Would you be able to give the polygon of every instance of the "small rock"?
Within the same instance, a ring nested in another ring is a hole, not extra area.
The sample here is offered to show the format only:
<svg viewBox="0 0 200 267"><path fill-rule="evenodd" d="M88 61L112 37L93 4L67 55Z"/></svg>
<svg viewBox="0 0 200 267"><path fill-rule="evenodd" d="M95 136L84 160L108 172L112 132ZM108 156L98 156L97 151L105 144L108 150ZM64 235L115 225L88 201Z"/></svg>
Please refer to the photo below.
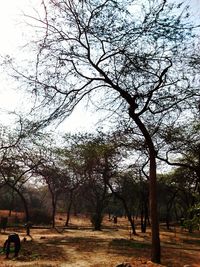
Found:
<svg viewBox="0 0 200 267"><path fill-rule="evenodd" d="M117 267L133 267L128 263L122 263L116 266Z"/></svg>

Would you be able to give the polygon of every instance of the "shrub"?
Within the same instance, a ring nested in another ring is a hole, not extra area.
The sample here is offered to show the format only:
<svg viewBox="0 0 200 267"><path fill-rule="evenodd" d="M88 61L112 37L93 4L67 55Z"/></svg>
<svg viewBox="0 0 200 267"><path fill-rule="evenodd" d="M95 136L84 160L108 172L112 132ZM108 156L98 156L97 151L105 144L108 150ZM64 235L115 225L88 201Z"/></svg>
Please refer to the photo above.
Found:
<svg viewBox="0 0 200 267"><path fill-rule="evenodd" d="M30 212L30 221L34 224L49 224L51 223L51 219L52 219L50 214L46 211L38 209L32 209Z"/></svg>
<svg viewBox="0 0 200 267"><path fill-rule="evenodd" d="M101 230L101 226L103 219L103 218L102 214L92 214L90 219L92 224L94 228L94 230Z"/></svg>

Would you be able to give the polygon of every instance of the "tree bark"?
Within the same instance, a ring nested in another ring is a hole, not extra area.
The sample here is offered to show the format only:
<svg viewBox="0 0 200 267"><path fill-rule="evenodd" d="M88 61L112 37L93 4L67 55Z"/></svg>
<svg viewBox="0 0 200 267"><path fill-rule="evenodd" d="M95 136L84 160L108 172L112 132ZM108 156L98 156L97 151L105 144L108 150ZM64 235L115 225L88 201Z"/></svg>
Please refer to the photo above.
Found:
<svg viewBox="0 0 200 267"><path fill-rule="evenodd" d="M131 117L139 128L143 135L148 148L150 160L149 177L149 193L150 211L151 225L152 241L151 260L156 263L160 263L161 255L160 241L159 232L159 223L158 219L157 202L157 185L156 168L157 170L156 163L156 153L152 139L148 131L143 123L137 114L135 114L135 109L130 107L129 112L130 117Z"/></svg>
<svg viewBox="0 0 200 267"><path fill-rule="evenodd" d="M147 204L145 203L143 203L141 210L141 231L142 233L146 233L147 222L148 218L148 211Z"/></svg>
<svg viewBox="0 0 200 267"><path fill-rule="evenodd" d="M150 150L150 180L150 186L149 190L150 194L150 215L151 221L152 241L152 246L151 259L153 262L160 263L160 259L161 255L160 248L159 228L158 214L157 209L157 190L156 171L156 165L155 152Z"/></svg>
<svg viewBox="0 0 200 267"><path fill-rule="evenodd" d="M134 219L133 219L131 214L128 208L125 200L121 198L121 200L123 203L126 214L131 225L132 233L133 235L137 235L135 227Z"/></svg>
<svg viewBox="0 0 200 267"><path fill-rule="evenodd" d="M57 200L56 202L56 197L52 196L52 228L55 228L55 222L56 208L56 204Z"/></svg>
<svg viewBox="0 0 200 267"><path fill-rule="evenodd" d="M49 191L51 195L52 209L52 228L55 228L55 219L56 211L57 197L55 191L54 193L49 183L48 185Z"/></svg>
<svg viewBox="0 0 200 267"><path fill-rule="evenodd" d="M67 209L67 216L65 224L65 226L68 226L70 217L71 209L73 201L73 192L71 189L70 194L69 203Z"/></svg>

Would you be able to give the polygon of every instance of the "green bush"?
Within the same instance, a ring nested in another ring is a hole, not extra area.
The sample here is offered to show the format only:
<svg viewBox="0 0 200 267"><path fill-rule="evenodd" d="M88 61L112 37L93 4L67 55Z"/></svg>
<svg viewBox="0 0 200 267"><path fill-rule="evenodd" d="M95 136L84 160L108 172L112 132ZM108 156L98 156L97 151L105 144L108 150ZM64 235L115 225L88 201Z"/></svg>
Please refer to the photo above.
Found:
<svg viewBox="0 0 200 267"><path fill-rule="evenodd" d="M200 204L198 204L189 209L188 213L190 214L191 218L187 219L186 218L183 222L183 226L191 232L195 230L200 230Z"/></svg>

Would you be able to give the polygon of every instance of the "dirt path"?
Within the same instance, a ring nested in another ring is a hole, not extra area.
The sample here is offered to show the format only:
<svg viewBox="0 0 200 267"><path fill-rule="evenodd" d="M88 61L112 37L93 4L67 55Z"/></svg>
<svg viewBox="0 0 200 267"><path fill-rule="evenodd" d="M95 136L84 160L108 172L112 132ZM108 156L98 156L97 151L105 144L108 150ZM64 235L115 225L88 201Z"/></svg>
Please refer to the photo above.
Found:
<svg viewBox="0 0 200 267"><path fill-rule="evenodd" d="M149 261L151 248L150 241L150 233L140 234L135 237L130 237L128 229L125 227L118 226L118 229L112 228L101 231L93 231L90 229L71 229L65 230L62 234L58 233L54 230L42 229L32 229L31 233L33 237L33 241L28 240L22 243L22 247L18 259L13 259L11 254L10 259L6 260L4 255L0 254L0 267L13 267L17 266L42 267L51 267L55 266L62 267L113 267L123 262L128 262L133 266L143 266L154 267L159 265L154 264ZM162 251L162 266L177 267L182 267L185 265L192 267L200 267L200 234L189 235L188 233L161 231ZM0 234L0 246L2 246L9 233L7 230L6 234ZM25 235L25 231L23 230L19 233L21 241Z"/></svg>

